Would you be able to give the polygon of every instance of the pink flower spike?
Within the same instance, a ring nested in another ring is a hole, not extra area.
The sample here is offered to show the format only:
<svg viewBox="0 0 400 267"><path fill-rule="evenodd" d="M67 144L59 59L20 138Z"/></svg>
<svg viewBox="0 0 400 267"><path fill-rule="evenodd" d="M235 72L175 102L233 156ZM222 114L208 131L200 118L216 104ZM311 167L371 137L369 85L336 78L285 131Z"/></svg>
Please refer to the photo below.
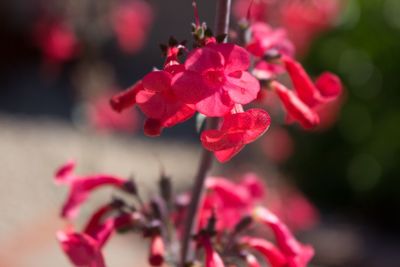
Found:
<svg viewBox="0 0 400 267"><path fill-rule="evenodd" d="M268 113L261 109L251 109L245 112L226 115L219 130L207 130L202 132L201 137L201 141L205 149L215 152L215 155L220 162L225 162L229 160L241 150L245 145L254 141L268 130L270 123L270 118Z"/></svg>
<svg viewBox="0 0 400 267"><path fill-rule="evenodd" d="M110 104L113 109L114 110L120 113L121 112L128 108L133 107L136 103L136 96L142 89L143 91L142 81L139 81L126 90L118 93L119 94L114 95L110 100Z"/></svg>
<svg viewBox="0 0 400 267"><path fill-rule="evenodd" d="M241 238L240 243L241 243L246 246L257 251L270 263L271 267L283 267L287 266L287 261L285 255L272 243L264 239L246 236Z"/></svg>
<svg viewBox="0 0 400 267"><path fill-rule="evenodd" d="M96 240L89 236L85 234L70 232L59 231L57 234L57 238L60 243L63 250L70 260L75 266L101 267L105 267L104 259L98 244Z"/></svg>
<svg viewBox="0 0 400 267"><path fill-rule="evenodd" d="M306 267L308 263L314 255L314 249L310 246L301 244L293 235L284 223L280 221L278 217L267 209L262 207L258 207L254 209L253 215L254 219L271 228L274 233L278 246L285 256L289 262L289 266L294 267Z"/></svg>
<svg viewBox="0 0 400 267"><path fill-rule="evenodd" d="M306 129L312 128L319 124L320 121L317 113L299 99L295 92L290 90L283 85L275 81L271 83L271 86L276 93L279 97L283 105L286 110L289 117L293 120L297 121Z"/></svg>
<svg viewBox="0 0 400 267"><path fill-rule="evenodd" d="M164 243L161 236L159 235L155 235L151 240L150 247L149 262L151 266L160 266L162 265L164 261L165 249Z"/></svg>

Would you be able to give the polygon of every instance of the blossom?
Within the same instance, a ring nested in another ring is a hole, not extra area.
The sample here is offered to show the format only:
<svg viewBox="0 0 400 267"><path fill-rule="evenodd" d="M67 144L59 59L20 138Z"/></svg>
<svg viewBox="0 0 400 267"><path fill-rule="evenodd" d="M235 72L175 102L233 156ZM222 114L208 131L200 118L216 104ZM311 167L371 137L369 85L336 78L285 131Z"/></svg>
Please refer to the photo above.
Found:
<svg viewBox="0 0 400 267"><path fill-rule="evenodd" d="M142 80L143 89L138 92L136 96L136 103L141 110L151 121L145 124L145 132L149 135L159 135L163 127L171 127L190 118L194 115L195 111L191 106L184 103L179 99L171 88L171 83L173 75L166 71L153 71L146 75Z"/></svg>
<svg viewBox="0 0 400 267"><path fill-rule="evenodd" d="M89 104L88 109L88 118L90 123L96 130L104 132L113 131L134 132L137 128L138 120L136 111L125 112L121 114L116 114L110 105L109 106L110 93L106 93L95 98L94 101Z"/></svg>
<svg viewBox="0 0 400 267"><path fill-rule="evenodd" d="M129 181L126 179L120 178L116 176L105 174L100 174L88 176L78 176L73 173L75 167L75 163L69 162L58 169L55 176L55 182L58 184L67 184L70 188L69 195L63 206L61 216L64 218L70 219L75 218L79 210L79 207L84 203L89 196L92 191L100 187L108 185L113 186L119 188L123 188L124 184Z"/></svg>
<svg viewBox="0 0 400 267"><path fill-rule="evenodd" d="M200 209L199 222L199 228L205 226L208 220L215 210L217 213L217 219L216 230L231 229L238 223L240 219L248 213L256 203L262 199L264 195L264 186L257 176L249 173L243 176L239 183L234 183L225 178L219 177L207 177L205 186L207 190L203 203Z"/></svg>
<svg viewBox="0 0 400 267"><path fill-rule="evenodd" d="M263 57L267 51L273 49L282 54L290 56L294 56L294 46L288 38L285 29L279 28L274 29L266 23L260 22L256 22L251 25L249 29L251 35L251 39L246 46L246 49L256 57Z"/></svg>
<svg viewBox="0 0 400 267"><path fill-rule="evenodd" d="M294 91L290 90L280 83L275 81L271 82L271 86L275 92L276 92L280 99L288 114L287 119L288 122L294 121L298 121L303 127L307 129L315 127L319 122L319 118L318 114L301 100Z"/></svg>
<svg viewBox="0 0 400 267"><path fill-rule="evenodd" d="M278 246L280 250L285 256L290 267L305 267L314 255L314 251L312 247L308 245L301 244L293 235L284 223L282 223L278 217L267 209L263 207L258 207L254 209L253 216L255 220L269 227L273 232Z"/></svg>
<svg viewBox="0 0 400 267"><path fill-rule="evenodd" d="M222 124L218 130L206 130L201 133L201 141L205 149L213 151L217 159L221 162L225 162L229 160L248 144L254 141L268 130L270 123L270 118L268 113L261 109L251 109L244 112L226 115L223 119Z"/></svg>
<svg viewBox="0 0 400 267"><path fill-rule="evenodd" d="M46 19L38 22L35 29L34 36L36 42L42 51L42 52L45 57L45 59L52 63L63 63L74 58L78 54L79 50L79 43L75 34L69 25L65 22L61 20L50 20Z"/></svg>
<svg viewBox="0 0 400 267"><path fill-rule="evenodd" d="M307 105L311 108L313 108L318 105L331 101L335 99L340 95L342 91L342 87L340 79L335 75L329 72L323 73L317 80L315 85L304 69L300 64L290 57L286 56L282 56L282 60L287 71L292 81L295 90L299 98Z"/></svg>
<svg viewBox="0 0 400 267"><path fill-rule="evenodd" d="M83 232L79 233L71 229L57 232L57 238L63 250L71 261L76 266L105 267L104 259L101 251L103 247L117 228L123 227L132 223L138 218L138 213L130 214L123 214L118 216L105 219L103 218L113 211L114 208L112 204L108 204L101 207L92 215Z"/></svg>
<svg viewBox="0 0 400 267"><path fill-rule="evenodd" d="M136 96L139 91L143 90L143 88L142 81L139 81L126 90L116 94L110 99L110 104L114 111L116 111L120 113L125 110L132 107L136 104Z"/></svg>
<svg viewBox="0 0 400 267"><path fill-rule="evenodd" d="M251 102L256 98L260 88L259 82L247 70L250 64L250 60L248 52L244 49L236 45L227 43L223 44L218 44L212 43L204 47L196 49L190 53L185 62L185 71L177 74L173 79L172 84L172 88L176 95L184 102L188 104L194 104L197 111L207 116L214 117L218 117L226 115L236 104L246 104Z"/></svg>
<svg viewBox="0 0 400 267"><path fill-rule="evenodd" d="M241 19L245 18L249 15L248 19L251 21L262 21L266 19L268 8L268 3L272 0L236 0L234 3L233 8L233 12L235 16L239 19Z"/></svg>
<svg viewBox="0 0 400 267"><path fill-rule="evenodd" d="M120 47L125 53L135 53L143 47L147 38L153 18L153 12L151 6L146 1L138 0L126 1L118 4L113 8L111 19L113 29L116 34L117 40Z"/></svg>
<svg viewBox="0 0 400 267"><path fill-rule="evenodd" d="M161 236L158 234L151 238L150 247L149 261L150 265L155 266L160 266L162 265L164 261L164 257L165 251L164 243Z"/></svg>

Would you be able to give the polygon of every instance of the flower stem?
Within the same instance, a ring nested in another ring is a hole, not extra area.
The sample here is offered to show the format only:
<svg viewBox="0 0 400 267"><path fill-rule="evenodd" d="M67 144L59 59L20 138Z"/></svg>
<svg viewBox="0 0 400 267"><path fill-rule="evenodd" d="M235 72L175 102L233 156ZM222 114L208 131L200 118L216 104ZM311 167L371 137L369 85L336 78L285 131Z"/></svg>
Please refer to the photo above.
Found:
<svg viewBox="0 0 400 267"><path fill-rule="evenodd" d="M197 227L198 216L198 212L204 189L204 183L208 172L211 168L213 159L213 155L211 151L203 150L202 155L191 194L191 199L186 217L181 249L181 267L183 267L193 258L194 246L192 239ZM217 0L217 5L215 25L215 35L217 36L228 33L231 5L231 0ZM207 118L206 125L206 129L217 129L219 122L219 118Z"/></svg>

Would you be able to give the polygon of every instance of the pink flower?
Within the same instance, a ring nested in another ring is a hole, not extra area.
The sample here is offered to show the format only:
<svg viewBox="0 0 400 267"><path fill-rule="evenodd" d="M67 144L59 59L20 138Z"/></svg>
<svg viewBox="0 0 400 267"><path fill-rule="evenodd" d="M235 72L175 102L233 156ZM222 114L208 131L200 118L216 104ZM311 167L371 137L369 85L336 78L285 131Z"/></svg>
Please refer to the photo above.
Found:
<svg viewBox="0 0 400 267"><path fill-rule="evenodd" d="M233 108L235 104L246 104L251 102L256 98L260 88L259 82L247 70L250 64L250 60L248 52L244 49L234 44L210 44L205 47L194 50L188 57L185 63L185 71L176 75L172 82L172 88L176 95L184 102L188 104L194 104L197 111L207 116L214 117L224 116Z"/></svg>
<svg viewBox="0 0 400 267"><path fill-rule="evenodd" d="M234 183L225 178L211 177L207 178L206 185L207 192L200 210L199 221L199 228L204 227L214 211L216 211L217 221L216 230L228 229L232 229L239 221L243 217L252 209L253 205L263 198L264 194L264 186L260 180L253 174L246 174L239 183Z"/></svg>
<svg viewBox="0 0 400 267"><path fill-rule="evenodd" d="M327 72L323 73L316 81L315 85L304 69L300 64L290 57L284 56L282 59L284 63L285 68L290 76L295 90L299 98L307 105L311 108L313 108L318 105L331 101L335 99L340 95L342 91L342 87L340 79L335 75L331 73Z"/></svg>
<svg viewBox="0 0 400 267"><path fill-rule="evenodd" d="M101 249L105 244L116 229L126 226L134 222L138 215L136 213L132 214L123 214L116 217L105 219L103 218L113 211L114 207L110 204L101 207L93 214L82 233L79 233L69 229L57 232L57 238L60 243L62 248L72 263L76 266L105 267L105 264Z"/></svg>
<svg viewBox="0 0 400 267"><path fill-rule="evenodd" d="M115 7L112 13L112 22L113 30L115 31L118 43L122 50L127 53L135 53L143 47L147 38L153 19L153 12L151 6L146 1L138 0L126 1L122 2Z"/></svg>
<svg viewBox="0 0 400 267"><path fill-rule="evenodd" d="M271 267L283 267L287 266L287 260L284 254L272 243L264 239L254 237L246 236L241 238L240 243L252 249L257 251L270 263Z"/></svg>
<svg viewBox="0 0 400 267"><path fill-rule="evenodd" d="M246 18L249 14L249 20L252 21L263 21L266 19L268 11L268 3L272 1L270 0L236 0L235 2L234 0L233 11L234 15L240 20Z"/></svg>
<svg viewBox="0 0 400 267"><path fill-rule="evenodd" d="M150 247L149 262L151 266L160 266L162 265L164 261L164 257L165 251L164 243L161 236L159 235L154 235L151 240Z"/></svg>
<svg viewBox="0 0 400 267"><path fill-rule="evenodd" d="M275 81L271 82L271 86L276 93L279 97L288 114L287 118L288 122L293 121L291 120L297 121L305 128L307 129L315 127L319 122L319 118L318 114L301 100L294 91L290 90L280 83Z"/></svg>
<svg viewBox="0 0 400 267"><path fill-rule="evenodd" d="M89 196L92 191L100 187L108 185L113 186L119 188L123 188L124 184L129 180L124 179L114 176L105 174L101 174L89 176L78 176L73 173L75 166L74 162L68 162L67 164L60 167L55 176L55 182L58 184L65 184L70 186L70 190L68 198L64 204L62 209L61 216L65 218L70 219L74 218L77 214L80 206L84 203Z"/></svg>
<svg viewBox="0 0 400 267"><path fill-rule="evenodd" d="M144 131L149 135L159 135L163 127L171 127L188 119L194 115L195 111L191 106L184 103L177 97L171 87L171 82L173 75L166 71L153 71L145 76L142 81L143 90L139 91L136 96L136 101L138 106L142 111L151 121L151 131ZM147 127L144 129L149 128L149 122L147 122Z"/></svg>
<svg viewBox="0 0 400 267"><path fill-rule="evenodd" d="M76 266L105 267L104 259L98 244L95 239L94 239L88 235L73 232L69 232L59 231L57 234L57 238L59 241L63 250L69 258L72 263Z"/></svg>
<svg viewBox="0 0 400 267"><path fill-rule="evenodd" d="M201 133L201 141L205 149L213 151L217 159L221 162L225 162L229 160L248 144L254 141L268 130L270 123L270 117L266 111L259 109L250 109L249 111L226 115L223 120L222 124L218 130L206 130Z"/></svg>
<svg viewBox="0 0 400 267"><path fill-rule="evenodd" d="M137 114L133 111L125 112L121 114L116 113L112 108L109 103L110 93L97 97L93 102L89 104L88 112L88 116L90 124L97 130L103 132L115 131L126 132L134 132L137 128L138 121Z"/></svg>
<svg viewBox="0 0 400 267"><path fill-rule="evenodd" d="M308 263L314 255L314 251L312 247L308 245L304 245L299 242L292 234L285 224L280 221L278 217L267 209L262 207L254 208L253 218L257 221L269 227L273 232L278 246L281 251L285 256L290 267L306 267Z"/></svg>
<svg viewBox="0 0 400 267"><path fill-rule="evenodd" d="M39 46L46 59L52 63L63 63L74 58L78 54L79 50L79 44L74 32L72 30L65 22L58 20L43 20L38 22L36 26L35 33L36 42Z"/></svg>
<svg viewBox="0 0 400 267"><path fill-rule="evenodd" d="M246 49L251 53L257 57L263 57L267 51L273 49L282 54L290 56L294 56L294 47L288 38L286 31L282 28L278 28L274 29L267 24L262 22L256 22L250 26L249 30L251 35L251 41L247 44Z"/></svg>

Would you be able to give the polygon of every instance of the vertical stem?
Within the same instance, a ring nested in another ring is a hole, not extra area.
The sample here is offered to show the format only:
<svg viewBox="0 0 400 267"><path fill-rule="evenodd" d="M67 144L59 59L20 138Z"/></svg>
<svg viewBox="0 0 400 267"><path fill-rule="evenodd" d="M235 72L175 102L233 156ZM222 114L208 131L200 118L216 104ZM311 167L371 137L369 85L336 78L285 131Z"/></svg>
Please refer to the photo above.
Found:
<svg viewBox="0 0 400 267"><path fill-rule="evenodd" d="M181 267L185 266L186 263L192 259L194 250L194 244L192 240L192 237L195 233L197 226L196 224L198 220L198 211L201 201L204 189L204 184L208 171L211 169L213 158L212 152L203 149L202 155L191 194L191 199L186 217L181 250ZM215 24L215 32L216 36L223 34L228 34L231 5L231 0L217 0L217 4ZM219 118L207 118L206 129L216 129L218 126Z"/></svg>

